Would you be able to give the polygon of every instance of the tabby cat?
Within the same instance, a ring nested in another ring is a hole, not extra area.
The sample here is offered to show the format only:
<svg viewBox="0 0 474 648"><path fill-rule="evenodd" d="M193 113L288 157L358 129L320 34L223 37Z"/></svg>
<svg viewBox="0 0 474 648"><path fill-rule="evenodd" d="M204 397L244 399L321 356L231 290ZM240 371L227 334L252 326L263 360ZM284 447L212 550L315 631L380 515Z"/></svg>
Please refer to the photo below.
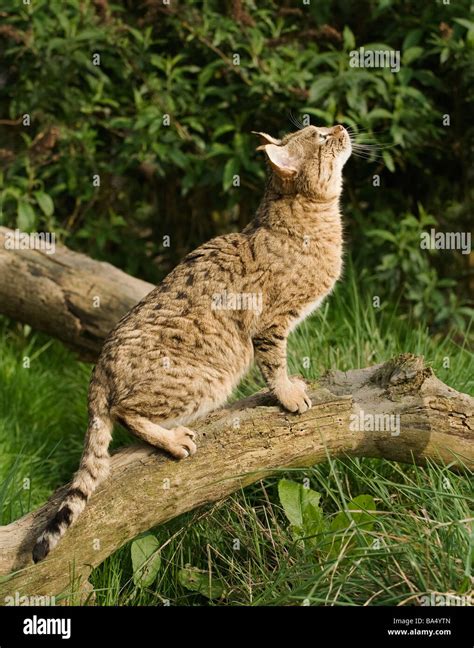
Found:
<svg viewBox="0 0 474 648"><path fill-rule="evenodd" d="M342 125L330 128L306 127L279 140L260 131L260 150L265 153L269 172L264 196L253 221L241 232L216 237L193 251L151 292L124 316L108 336L91 379L88 401L89 423L80 466L58 510L37 541L33 551L34 562L44 559L84 508L88 499L107 474L110 458L108 452L114 421L119 422L141 439L180 460L196 453L196 435L187 425L224 403L255 359L269 388L287 411L301 414L312 406L302 379L288 376L286 356L287 337L291 330L314 310L330 292L342 271L342 230L339 203L342 187L342 169L352 150L350 137Z"/></svg>

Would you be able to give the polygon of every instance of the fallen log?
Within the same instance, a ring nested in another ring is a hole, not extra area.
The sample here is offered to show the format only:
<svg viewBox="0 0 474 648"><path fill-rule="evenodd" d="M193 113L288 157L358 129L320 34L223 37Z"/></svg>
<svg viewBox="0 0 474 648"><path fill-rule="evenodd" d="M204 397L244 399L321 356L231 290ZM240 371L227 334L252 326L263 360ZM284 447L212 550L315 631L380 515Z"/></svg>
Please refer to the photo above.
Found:
<svg viewBox="0 0 474 648"><path fill-rule="evenodd" d="M70 250L66 246L56 245L53 255L44 250L26 249L8 249L8 240L15 232L0 226L0 313L27 324L63 341L66 345L75 350L83 360L96 360L105 337L121 317L149 292L153 289L153 285L129 275L107 263L96 261L87 256Z"/></svg>
<svg viewBox="0 0 474 648"><path fill-rule="evenodd" d="M428 460L471 471L474 467L474 399L447 386L439 380L420 358L406 353L381 365L346 372L334 371L310 387L313 409L298 417L282 411L267 393L261 393L210 414L194 426L199 436L198 454L181 462L173 461L148 446L133 446L120 450L113 456L111 474L92 497L84 513L46 560L36 565L31 563L31 552L34 541L57 506L67 486L62 487L43 507L0 529L0 604L16 593L27 596L68 594L86 584L91 570L131 538L174 517L208 503L220 500L241 488L286 467L307 467L337 456L376 457L422 465ZM370 432L359 423L380 414L398 417L400 427Z"/></svg>

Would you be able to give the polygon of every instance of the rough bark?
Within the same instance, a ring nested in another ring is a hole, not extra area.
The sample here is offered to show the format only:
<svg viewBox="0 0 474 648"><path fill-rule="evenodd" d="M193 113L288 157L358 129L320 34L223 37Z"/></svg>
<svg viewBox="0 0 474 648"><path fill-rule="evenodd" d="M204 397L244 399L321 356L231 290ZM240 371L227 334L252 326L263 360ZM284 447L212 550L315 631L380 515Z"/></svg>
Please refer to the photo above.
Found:
<svg viewBox="0 0 474 648"><path fill-rule="evenodd" d="M46 561L33 566L30 559L33 542L56 507L66 487L61 488L45 506L0 529L0 574L5 575L0 587L0 604L10 595L54 595L71 590L71 573L75 576L75 589L86 583L91 570L127 541L140 533L192 509L224 498L231 493L284 467L305 467L346 455L354 457L375 457L422 464L429 460L469 470L474 468L474 399L443 384L419 358L406 354L381 365L358 370L330 373L311 389L313 408L301 416L294 416L281 411L266 393L259 394L212 414L194 426L200 437L198 454L178 463L147 447L135 446L120 450L113 457L111 475L92 497L85 512ZM400 415L400 434L396 437L388 431L370 432L351 428L351 414L365 413Z"/></svg>
<svg viewBox="0 0 474 648"><path fill-rule="evenodd" d="M54 254L48 254L44 251L34 250L10 250L5 248L5 235L13 231L0 226L0 313L30 325L61 340L67 345L77 351L83 360L93 360L97 357L105 337L121 317L153 288L152 284L136 279L107 263L96 261L84 255L71 251L67 247L58 245Z"/></svg>

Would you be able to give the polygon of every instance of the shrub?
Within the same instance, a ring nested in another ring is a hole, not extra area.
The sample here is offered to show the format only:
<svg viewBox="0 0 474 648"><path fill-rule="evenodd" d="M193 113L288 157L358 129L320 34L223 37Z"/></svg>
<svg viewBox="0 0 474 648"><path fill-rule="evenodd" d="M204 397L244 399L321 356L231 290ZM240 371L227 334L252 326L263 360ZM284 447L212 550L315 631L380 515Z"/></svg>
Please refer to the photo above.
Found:
<svg viewBox="0 0 474 648"><path fill-rule="evenodd" d="M215 234L240 228L251 219L263 189L264 165L256 152L251 130L265 130L275 135L293 128L289 115L318 124L343 123L362 133L360 137L380 142L379 152L366 160L354 158L347 167L344 203L350 244L358 268L380 268L377 292L390 298L396 285L403 303L414 304L420 313L437 311L436 326L447 326L453 317L460 327L468 315L461 303L469 283L467 257L457 253L420 256L415 250L404 258L402 282L399 265L387 260L386 242L367 233L385 226L397 240L406 231L406 213L420 221L418 204L435 217L440 229L467 229L467 204L470 183L468 159L472 130L467 118L473 102L471 55L474 41L474 23L469 20L469 2L414 4L408 0L363 0L356 5L339 0L323 0L296 8L291 2L251 1L164 3L157 1L110 3L105 0L36 0L30 5L4 2L0 40L3 64L0 81L3 140L0 150L0 223L24 229L54 229L68 244L156 282L185 252ZM401 71L350 67L350 52L360 47L401 50ZM433 304L433 291L412 289L421 262L428 275L455 281L453 287L436 281L437 301ZM380 187L374 186L374 175L380 176ZM30 115L30 125L24 125L23 115Z"/></svg>

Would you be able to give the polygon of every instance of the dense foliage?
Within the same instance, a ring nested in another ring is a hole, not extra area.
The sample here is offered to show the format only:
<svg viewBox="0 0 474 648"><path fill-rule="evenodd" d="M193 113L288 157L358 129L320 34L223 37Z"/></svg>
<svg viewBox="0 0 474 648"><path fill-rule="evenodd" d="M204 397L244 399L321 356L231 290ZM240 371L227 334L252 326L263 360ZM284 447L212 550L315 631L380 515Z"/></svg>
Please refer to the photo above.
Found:
<svg viewBox="0 0 474 648"><path fill-rule="evenodd" d="M0 145L0 223L28 230L47 229L57 231L68 245L105 259L149 280L158 280L184 253L212 235L243 227L251 218L263 190L264 167L250 130L264 130L276 136L293 128L289 115L324 126L342 122L360 133L359 139L382 144L367 160L355 157L347 165L344 205L348 242L358 275L367 294L380 297L382 309L397 300L436 329L465 328L470 313L464 301L469 287L469 255L458 252L421 250L420 233L434 227L442 231L468 231L469 155L473 129L467 118L473 107L473 67L474 25L469 14L469 0L418 3L408 0L320 0L309 3L267 0L147 1L114 3L103 0L35 0L30 4L1 0ZM360 47L400 50L401 66L399 73L386 68L351 68L349 52Z"/></svg>

